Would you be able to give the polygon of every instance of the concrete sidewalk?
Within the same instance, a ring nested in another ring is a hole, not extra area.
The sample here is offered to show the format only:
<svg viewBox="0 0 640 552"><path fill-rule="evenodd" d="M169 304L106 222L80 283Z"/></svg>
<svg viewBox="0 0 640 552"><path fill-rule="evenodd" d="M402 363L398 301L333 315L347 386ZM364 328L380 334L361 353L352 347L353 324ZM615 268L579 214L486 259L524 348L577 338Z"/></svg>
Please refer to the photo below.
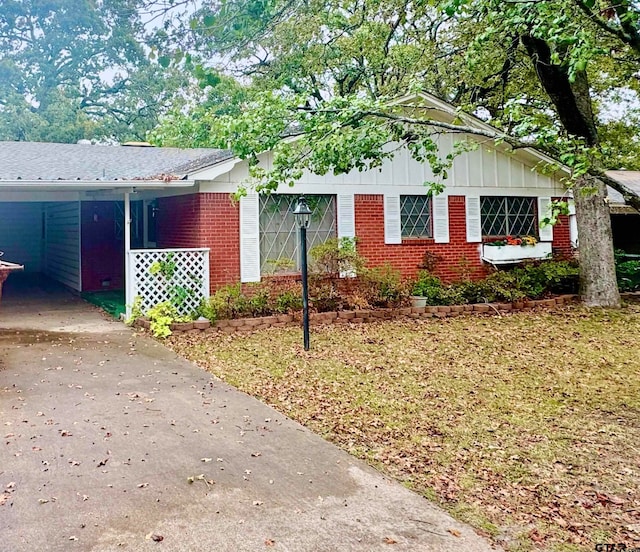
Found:
<svg viewBox="0 0 640 552"><path fill-rule="evenodd" d="M465 525L456 522L420 496L389 480L270 408L224 384L147 337L137 335L80 300L69 299L57 304L53 300L38 313L18 305L0 306L0 418L3 441L0 450L0 548L1 552L158 550L173 551L392 551L488 551L494 549Z"/></svg>

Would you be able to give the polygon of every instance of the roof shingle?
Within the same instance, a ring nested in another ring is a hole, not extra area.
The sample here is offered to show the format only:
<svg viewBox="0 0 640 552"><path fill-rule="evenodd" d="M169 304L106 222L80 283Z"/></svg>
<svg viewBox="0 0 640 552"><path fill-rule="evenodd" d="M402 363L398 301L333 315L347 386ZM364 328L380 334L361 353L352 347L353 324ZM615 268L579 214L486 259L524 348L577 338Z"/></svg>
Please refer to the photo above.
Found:
<svg viewBox="0 0 640 552"><path fill-rule="evenodd" d="M158 148L154 147L71 144L33 142L18 142L0 141L0 180L39 180L48 181L71 180L99 180L103 181L145 179L161 175L173 175L179 178L185 178L193 171L222 162L234 156L228 150L202 149Z"/></svg>

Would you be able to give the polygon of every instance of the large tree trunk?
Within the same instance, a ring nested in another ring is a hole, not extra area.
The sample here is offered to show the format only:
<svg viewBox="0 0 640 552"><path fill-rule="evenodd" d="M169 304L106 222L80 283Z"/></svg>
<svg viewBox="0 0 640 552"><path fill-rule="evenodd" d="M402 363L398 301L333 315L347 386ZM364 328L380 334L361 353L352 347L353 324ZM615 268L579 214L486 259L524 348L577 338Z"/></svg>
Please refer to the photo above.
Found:
<svg viewBox="0 0 640 552"><path fill-rule="evenodd" d="M611 223L605 183L589 174L578 178L573 187L578 229L581 289L581 296L586 306L603 307L620 307L620 298L616 280ZM571 79L566 65L553 64L550 45L544 40L530 36L523 36L522 41L535 67L539 80L555 107L562 125L568 133L581 138L590 146L597 146L598 142L597 130L591 104L591 95L586 72L578 71Z"/></svg>
<svg viewBox="0 0 640 552"><path fill-rule="evenodd" d="M574 184L574 197L578 229L581 290L580 291L582 299L587 306L600 307L620 307L620 297L616 280L610 213L607 198L606 186L602 181L591 176L586 175L579 178Z"/></svg>

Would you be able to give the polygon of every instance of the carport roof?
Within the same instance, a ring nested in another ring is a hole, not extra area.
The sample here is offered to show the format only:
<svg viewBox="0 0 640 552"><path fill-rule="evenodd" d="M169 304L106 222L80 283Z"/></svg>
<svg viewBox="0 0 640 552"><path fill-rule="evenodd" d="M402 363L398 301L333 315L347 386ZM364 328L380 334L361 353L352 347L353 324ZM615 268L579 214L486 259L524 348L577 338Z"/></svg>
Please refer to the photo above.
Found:
<svg viewBox="0 0 640 552"><path fill-rule="evenodd" d="M188 179L190 174L197 170L234 158L228 150L163 148L144 146L99 145L0 141L0 181L41 181L46 182L67 181L98 181L105 182L143 180L159 180L166 181Z"/></svg>
<svg viewBox="0 0 640 552"><path fill-rule="evenodd" d="M607 176L619 182L636 194L640 195L640 171L618 170L610 170L605 172ZM622 194L609 186L608 189L608 194L611 204L611 210L612 214L636 214L637 212L634 208L626 204L625 200Z"/></svg>

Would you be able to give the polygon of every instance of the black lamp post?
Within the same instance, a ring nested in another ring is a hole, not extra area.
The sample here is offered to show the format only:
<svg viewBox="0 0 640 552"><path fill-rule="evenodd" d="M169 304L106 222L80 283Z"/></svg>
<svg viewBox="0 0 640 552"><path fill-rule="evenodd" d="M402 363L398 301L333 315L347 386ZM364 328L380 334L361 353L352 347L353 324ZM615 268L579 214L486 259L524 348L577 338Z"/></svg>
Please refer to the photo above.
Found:
<svg viewBox="0 0 640 552"><path fill-rule="evenodd" d="M304 351L309 350L309 316L308 293L308 277L307 254L307 229L309 226L312 212L303 196L299 198L293 213L300 232L301 254L300 252L301 264L302 287L303 307L303 329Z"/></svg>

